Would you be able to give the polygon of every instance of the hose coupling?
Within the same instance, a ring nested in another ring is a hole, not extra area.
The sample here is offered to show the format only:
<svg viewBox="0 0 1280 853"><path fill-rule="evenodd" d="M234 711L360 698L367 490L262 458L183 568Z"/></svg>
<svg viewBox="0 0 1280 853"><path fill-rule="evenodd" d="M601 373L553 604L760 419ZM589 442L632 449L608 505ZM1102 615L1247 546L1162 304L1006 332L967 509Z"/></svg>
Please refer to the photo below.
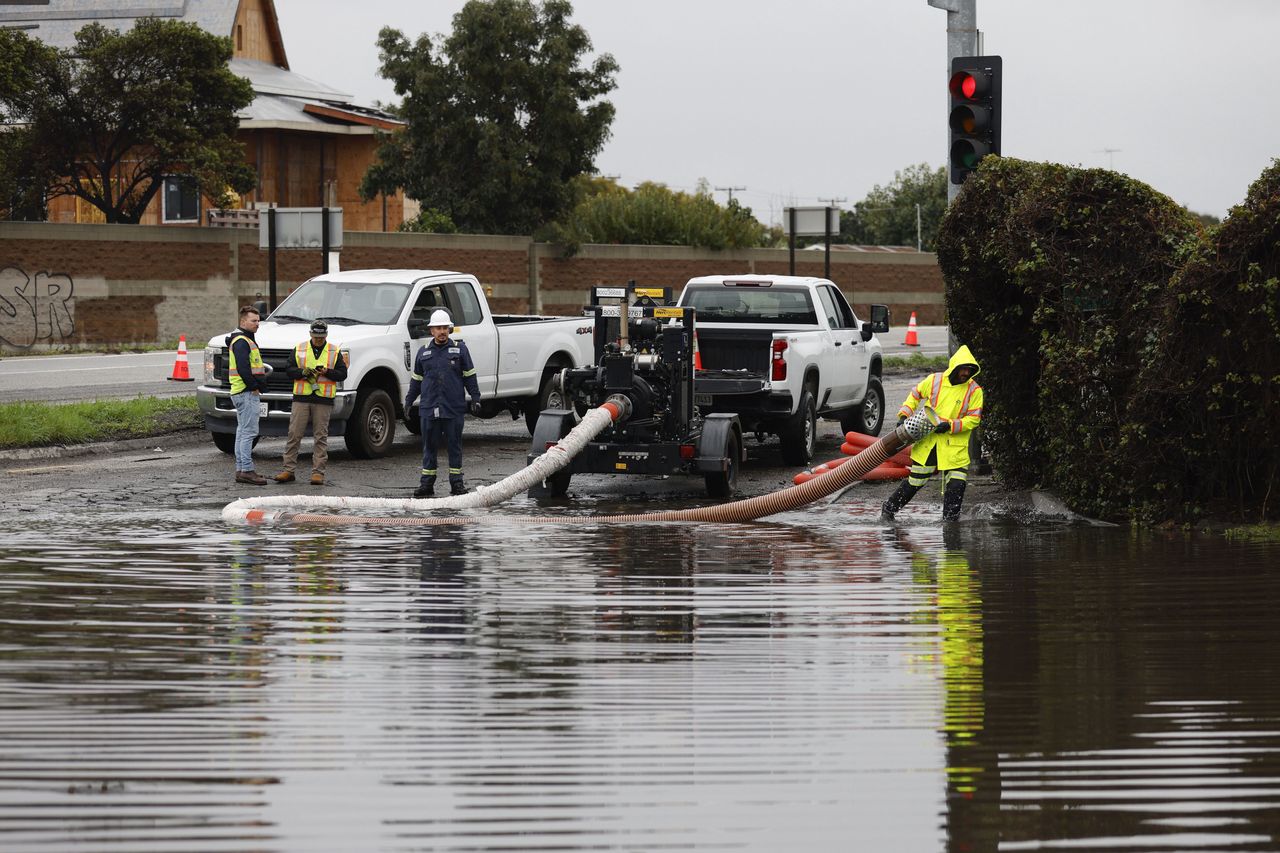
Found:
<svg viewBox="0 0 1280 853"><path fill-rule="evenodd" d="M618 410L618 415L615 420L615 423L620 424L624 422L631 416L633 409L631 400L626 396L622 394L611 394L606 401L616 406Z"/></svg>

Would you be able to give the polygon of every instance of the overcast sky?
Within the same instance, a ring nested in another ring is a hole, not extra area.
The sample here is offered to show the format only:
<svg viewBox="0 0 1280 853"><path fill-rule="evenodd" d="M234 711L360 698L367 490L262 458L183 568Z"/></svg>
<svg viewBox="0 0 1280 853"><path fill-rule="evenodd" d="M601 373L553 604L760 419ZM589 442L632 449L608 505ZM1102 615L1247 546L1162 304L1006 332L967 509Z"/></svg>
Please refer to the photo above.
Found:
<svg viewBox="0 0 1280 853"><path fill-rule="evenodd" d="M611 138L597 159L598 170L629 186L648 180L691 191L702 177L714 187L728 187L765 222L777 222L784 207L841 199L846 208L911 164L943 165L947 151L946 13L917 0L575 0L573 20L589 32L596 52L611 52L620 65ZM1280 110L1265 86L1280 82L1280 2L1270 0L977 0L977 18L985 53L1003 56L1003 152L1006 156L1115 169L1145 182L1195 211L1222 217L1280 152ZM362 104L395 100L390 84L379 76L375 36L382 26L394 26L412 40L421 34L448 33L464 0L275 0L291 69L350 93Z"/></svg>

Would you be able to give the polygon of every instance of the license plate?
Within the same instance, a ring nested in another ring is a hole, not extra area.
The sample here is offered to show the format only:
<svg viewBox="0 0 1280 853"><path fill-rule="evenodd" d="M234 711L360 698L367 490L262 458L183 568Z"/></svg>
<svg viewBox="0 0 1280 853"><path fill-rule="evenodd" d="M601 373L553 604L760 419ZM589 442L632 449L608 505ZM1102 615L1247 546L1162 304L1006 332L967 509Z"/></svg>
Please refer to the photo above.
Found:
<svg viewBox="0 0 1280 853"><path fill-rule="evenodd" d="M708 394L694 394L695 400L694 398L695 405L703 405L708 406L712 405L712 395Z"/></svg>
<svg viewBox="0 0 1280 853"><path fill-rule="evenodd" d="M267 401L259 401L259 417L264 418L268 416L268 407L269 405Z"/></svg>

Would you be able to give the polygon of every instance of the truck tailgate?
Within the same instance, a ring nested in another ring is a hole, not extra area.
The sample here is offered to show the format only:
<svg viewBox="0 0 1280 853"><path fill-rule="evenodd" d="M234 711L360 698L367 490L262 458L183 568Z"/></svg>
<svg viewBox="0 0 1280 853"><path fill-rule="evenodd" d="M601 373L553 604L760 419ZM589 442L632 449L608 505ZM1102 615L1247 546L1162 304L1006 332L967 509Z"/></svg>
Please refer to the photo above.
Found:
<svg viewBox="0 0 1280 853"><path fill-rule="evenodd" d="M773 331L769 329L718 328L711 325L698 325L697 330L699 351L703 368L707 370L743 370L764 375L769 371Z"/></svg>

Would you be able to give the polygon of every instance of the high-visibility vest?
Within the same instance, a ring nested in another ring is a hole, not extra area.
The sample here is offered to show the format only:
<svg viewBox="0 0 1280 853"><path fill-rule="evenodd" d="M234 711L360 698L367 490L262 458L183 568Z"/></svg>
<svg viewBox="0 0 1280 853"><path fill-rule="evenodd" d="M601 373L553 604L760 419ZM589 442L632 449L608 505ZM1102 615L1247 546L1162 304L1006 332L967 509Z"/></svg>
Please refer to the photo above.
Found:
<svg viewBox="0 0 1280 853"><path fill-rule="evenodd" d="M243 339L249 344L250 348L249 368L254 376L264 376L266 372L260 351L255 341L244 334L236 334L232 339L228 348L229 358L229 372L232 395L242 393L246 390L247 385L241 376L236 362L234 346L237 341Z"/></svg>
<svg viewBox="0 0 1280 853"><path fill-rule="evenodd" d="M295 359L298 366L303 369L313 369L323 366L330 371L335 365L339 352L337 347L327 341L319 357L315 356L309 341L304 341L295 348ZM328 379L327 376L317 376L314 381L301 377L293 383L293 395L300 396L315 394L322 397L333 398L336 392L337 383Z"/></svg>

